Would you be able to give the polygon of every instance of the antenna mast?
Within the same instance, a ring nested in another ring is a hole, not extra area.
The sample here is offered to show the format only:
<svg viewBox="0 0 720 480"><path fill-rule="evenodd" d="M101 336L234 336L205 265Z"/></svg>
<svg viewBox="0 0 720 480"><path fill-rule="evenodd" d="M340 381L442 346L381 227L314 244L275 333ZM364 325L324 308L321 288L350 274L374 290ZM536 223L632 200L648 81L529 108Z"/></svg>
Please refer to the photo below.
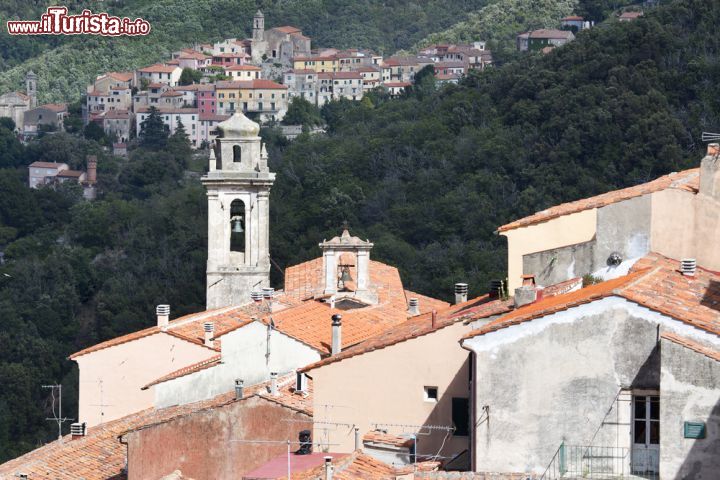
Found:
<svg viewBox="0 0 720 480"><path fill-rule="evenodd" d="M42 385L41 388L46 389L51 389L52 403L52 408L53 418L46 418L47 421L56 421L58 428L58 440L62 441L62 424L67 421L71 421L72 419L62 416L62 384L55 384L51 385ZM58 393L58 412L56 415L55 408L55 394L56 390Z"/></svg>

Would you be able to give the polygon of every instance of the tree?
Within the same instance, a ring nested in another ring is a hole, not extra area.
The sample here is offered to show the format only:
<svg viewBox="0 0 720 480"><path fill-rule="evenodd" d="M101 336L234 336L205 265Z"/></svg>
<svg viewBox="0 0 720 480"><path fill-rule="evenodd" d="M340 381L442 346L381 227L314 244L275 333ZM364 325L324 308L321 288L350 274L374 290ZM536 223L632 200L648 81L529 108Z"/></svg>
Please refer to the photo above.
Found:
<svg viewBox="0 0 720 480"><path fill-rule="evenodd" d="M169 133L168 128L163 121L159 111L155 106L151 106L148 112L148 116L141 123L141 130L139 134L140 146L152 150L159 150L164 148L167 144Z"/></svg>
<svg viewBox="0 0 720 480"><path fill-rule="evenodd" d="M102 127L99 123L94 121L90 121L83 129L83 134L86 139L101 142L105 139L105 133Z"/></svg>
<svg viewBox="0 0 720 480"><path fill-rule="evenodd" d="M194 83L200 82L202 78L202 73L196 70L187 67L183 69L181 75L179 79L179 84L184 86L185 85L190 85Z"/></svg>
<svg viewBox="0 0 720 480"><path fill-rule="evenodd" d="M323 119L318 108L307 100L301 97L293 97L290 102L287 112L283 118L282 123L286 125L301 125L310 127L324 124Z"/></svg>
<svg viewBox="0 0 720 480"><path fill-rule="evenodd" d="M185 130L185 128L181 120L179 120L175 131L169 138L167 144L167 151L175 157L180 165L184 168L187 166L190 160L192 152L191 142Z"/></svg>

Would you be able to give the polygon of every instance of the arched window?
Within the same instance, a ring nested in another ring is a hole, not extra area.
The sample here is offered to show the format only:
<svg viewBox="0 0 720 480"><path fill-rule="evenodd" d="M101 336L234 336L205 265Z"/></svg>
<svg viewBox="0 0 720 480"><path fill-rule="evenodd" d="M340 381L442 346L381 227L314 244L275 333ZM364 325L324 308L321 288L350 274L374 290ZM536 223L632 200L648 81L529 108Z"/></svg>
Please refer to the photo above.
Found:
<svg viewBox="0 0 720 480"><path fill-rule="evenodd" d="M245 220L245 206L243 201L236 199L231 203L230 214L231 233L230 234L230 250L236 252L245 252L245 229L246 225Z"/></svg>
<svg viewBox="0 0 720 480"><path fill-rule="evenodd" d="M238 145L234 145L233 148L233 161L237 163L241 162L241 147Z"/></svg>

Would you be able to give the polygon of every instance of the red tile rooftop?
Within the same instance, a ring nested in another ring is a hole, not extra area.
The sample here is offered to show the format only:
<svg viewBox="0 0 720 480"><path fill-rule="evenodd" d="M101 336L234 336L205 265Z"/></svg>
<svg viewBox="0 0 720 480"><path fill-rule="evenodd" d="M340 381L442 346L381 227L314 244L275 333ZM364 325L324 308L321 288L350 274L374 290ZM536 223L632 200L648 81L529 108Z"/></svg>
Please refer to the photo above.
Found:
<svg viewBox="0 0 720 480"><path fill-rule="evenodd" d="M332 457L334 462L349 456L347 453L333 453L315 452L307 455L296 455L291 453L290 460L291 478L295 479L299 479L298 475L316 467L324 465L324 457L328 456ZM287 478L288 460L288 455L281 455L254 470L243 475L243 480L271 480ZM298 449L294 445L293 450Z"/></svg>
<svg viewBox="0 0 720 480"><path fill-rule="evenodd" d="M598 208L629 199L671 188L695 191L699 188L699 169L696 168L666 175L652 181L623 189L612 191L592 197L558 205L499 227L497 231L502 232L543 222L562 216L594 208Z"/></svg>

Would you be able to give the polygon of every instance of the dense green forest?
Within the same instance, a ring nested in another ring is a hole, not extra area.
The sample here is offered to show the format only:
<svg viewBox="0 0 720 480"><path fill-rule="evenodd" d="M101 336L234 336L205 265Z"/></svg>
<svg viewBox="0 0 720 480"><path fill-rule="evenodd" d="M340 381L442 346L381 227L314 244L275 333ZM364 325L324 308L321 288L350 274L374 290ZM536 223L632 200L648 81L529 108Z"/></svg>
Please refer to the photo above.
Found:
<svg viewBox="0 0 720 480"><path fill-rule="evenodd" d="M99 74L107 71L139 68L167 58L173 50L191 45L231 37L249 37L253 14L261 8L266 17L266 28L290 24L298 27L311 37L314 47L333 46L343 48L355 47L370 48L386 54L409 47L432 32L445 29L472 11L485 5L486 0L426 0L421 2L406 0L223 0L122 0L100 4L86 0L77 0L69 5L71 13L91 3L94 9L102 8L117 15L133 18L141 17L151 23L153 31L146 37L122 38L37 36L21 38L9 37L3 26L0 36L0 59L6 67L0 75L0 93L22 87L25 73L31 69L38 74L38 94L41 102L75 100L85 91L85 87ZM37 19L43 9L34 1L29 8L26 2L12 0L0 12L11 13L4 18Z"/></svg>
<svg viewBox="0 0 720 480"><path fill-rule="evenodd" d="M720 125L720 39L715 32L720 20L720 2L678 0L628 24L612 22L579 35L577 40L544 56L529 53L501 67L472 74L460 84L438 88L427 71L404 98L390 99L377 92L358 102L335 102L322 109L329 133L321 136L302 135L290 144L270 128L262 132L269 145L271 168L279 174L271 195L271 254L282 267L319 255L317 241L335 234L346 219L354 233L375 242L372 257L399 266L407 288L448 299L454 281L470 282L472 294L484 292L490 279L504 276L505 250L503 239L492 233L499 224L558 203L645 181L667 172L697 165L701 152L699 133ZM24 147L16 141L7 122L0 122L0 240L6 261L0 268L0 382L9 388L0 389L0 460L10 458L54 437L54 426L43 419L50 414L49 394L40 385L62 381L67 391L64 406L71 417L75 412L77 374L71 362L63 360L70 353L95 342L152 324L154 304L171 303L174 316L204 308L205 196L196 176L186 171L191 159L186 140L153 135L125 161L106 155L97 143L68 134L49 135ZM96 202L83 202L75 188L30 190L26 186L26 165L36 160L64 161L79 168L88 153L99 155L100 196Z"/></svg>

